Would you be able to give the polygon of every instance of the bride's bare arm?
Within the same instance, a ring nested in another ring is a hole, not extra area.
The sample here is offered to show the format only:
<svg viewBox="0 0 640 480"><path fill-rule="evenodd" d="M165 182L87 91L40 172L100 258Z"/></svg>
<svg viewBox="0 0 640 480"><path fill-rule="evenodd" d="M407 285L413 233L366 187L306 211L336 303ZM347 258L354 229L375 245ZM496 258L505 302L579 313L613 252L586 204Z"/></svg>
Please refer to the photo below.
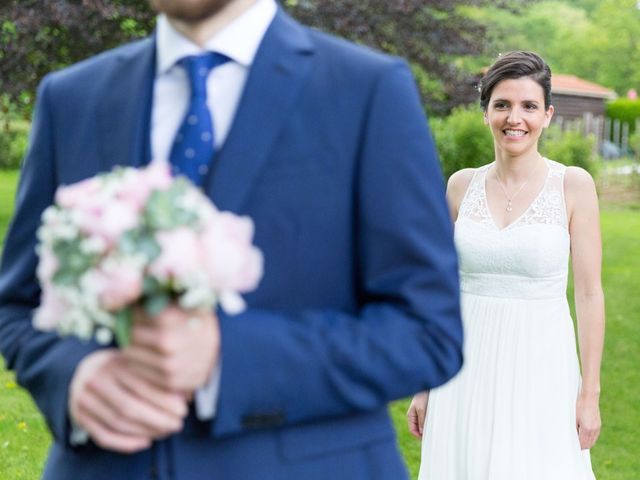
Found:
<svg viewBox="0 0 640 480"><path fill-rule="evenodd" d="M571 238L571 250L580 355L582 370L582 385L577 402L576 420L581 447L590 448L596 441L600 432L601 423L599 409L600 381L600 370L604 339L605 314L604 309L604 296L601 283L601 261L602 255L598 201L595 186L592 178L585 170L574 167L568 167L565 177L565 191L569 220L569 231Z"/></svg>

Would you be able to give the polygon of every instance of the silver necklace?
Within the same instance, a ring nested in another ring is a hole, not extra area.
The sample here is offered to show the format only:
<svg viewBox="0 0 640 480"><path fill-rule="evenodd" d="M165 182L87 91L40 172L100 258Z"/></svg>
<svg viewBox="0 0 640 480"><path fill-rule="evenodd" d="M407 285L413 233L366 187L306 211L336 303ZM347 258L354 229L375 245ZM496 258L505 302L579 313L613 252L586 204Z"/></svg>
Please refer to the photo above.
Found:
<svg viewBox="0 0 640 480"><path fill-rule="evenodd" d="M506 210L507 212L511 212L513 210L512 205L513 201L516 197L523 189L526 185L530 179L537 170L539 166L536 166L528 176L525 181L511 197L508 194L500 177L496 167L496 177L501 188L507 201Z"/></svg>

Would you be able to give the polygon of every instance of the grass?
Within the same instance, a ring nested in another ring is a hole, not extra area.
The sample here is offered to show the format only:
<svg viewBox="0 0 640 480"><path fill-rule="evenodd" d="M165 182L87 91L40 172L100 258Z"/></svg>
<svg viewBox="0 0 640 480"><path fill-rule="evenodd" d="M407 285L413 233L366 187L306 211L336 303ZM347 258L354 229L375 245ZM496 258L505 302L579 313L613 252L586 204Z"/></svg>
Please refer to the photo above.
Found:
<svg viewBox="0 0 640 480"><path fill-rule="evenodd" d="M28 394L16 385L13 374L3 369L0 360L0 478L10 480L33 480L41 477L46 451L50 442L50 435L42 418Z"/></svg>
<svg viewBox="0 0 640 480"><path fill-rule="evenodd" d="M16 184L18 175L16 170L0 170L0 246L4 238L4 234L8 226L13 209L13 201L15 194Z"/></svg>
<svg viewBox="0 0 640 480"><path fill-rule="evenodd" d="M602 388L601 407L603 422L602 434L592 453L592 462L598 480L628 480L636 477L640 469L640 458L637 454L640 443L640 434L636 428L640 423L640 411L637 407L637 400L640 396L640 323L638 319L640 311L640 275L640 203L630 202L627 196L623 203L604 202L602 216L603 244L604 248L603 279L607 304L607 329L602 375ZM50 439L43 420L27 393L17 386L13 374L4 370L0 358L0 479L30 480L39 478ZM412 478L416 478L420 460L420 443L407 433L405 415L410 399L393 402L390 409L398 434L398 441ZM0 239L4 236L12 207L16 177L15 172L0 171Z"/></svg>
<svg viewBox="0 0 640 480"><path fill-rule="evenodd" d="M4 364L0 356L0 479L31 480L39 478L43 467L43 463L50 440L50 435L42 418L28 394L17 386L14 375L3 368ZM10 220L12 212L17 178L17 172L0 170L0 244Z"/></svg>

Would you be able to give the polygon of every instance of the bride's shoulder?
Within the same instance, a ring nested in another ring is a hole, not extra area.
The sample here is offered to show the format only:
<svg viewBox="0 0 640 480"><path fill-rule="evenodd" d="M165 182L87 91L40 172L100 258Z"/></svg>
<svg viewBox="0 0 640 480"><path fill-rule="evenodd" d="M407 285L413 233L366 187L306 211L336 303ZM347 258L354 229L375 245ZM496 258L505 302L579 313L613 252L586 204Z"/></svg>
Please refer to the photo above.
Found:
<svg viewBox="0 0 640 480"><path fill-rule="evenodd" d="M579 188L588 185L595 183L590 173L586 170L580 167L574 166L567 166L565 173L565 186L574 185Z"/></svg>
<svg viewBox="0 0 640 480"><path fill-rule="evenodd" d="M447 185L447 192L454 196L458 196L458 194L464 194L468 187L475 174L479 169L477 168L464 168L453 173L449 178Z"/></svg>
<svg viewBox="0 0 640 480"><path fill-rule="evenodd" d="M446 194L453 220L457 218L458 211L467 190L475 174L479 170L476 168L466 168L458 171L451 175L447 183L447 190Z"/></svg>
<svg viewBox="0 0 640 480"><path fill-rule="evenodd" d="M582 168L574 166L567 166L564 177L564 187L565 197L570 205L580 205L593 199L597 200L597 196L595 182L593 178L589 172Z"/></svg>

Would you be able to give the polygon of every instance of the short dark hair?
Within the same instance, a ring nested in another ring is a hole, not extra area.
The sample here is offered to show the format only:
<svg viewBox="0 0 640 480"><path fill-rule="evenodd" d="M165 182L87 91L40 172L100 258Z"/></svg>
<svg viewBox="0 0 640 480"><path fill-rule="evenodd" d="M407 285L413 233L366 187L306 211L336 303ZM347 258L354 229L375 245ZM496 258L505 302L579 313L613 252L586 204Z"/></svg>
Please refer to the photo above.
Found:
<svg viewBox="0 0 640 480"><path fill-rule="evenodd" d="M510 79L517 79L523 77L528 77L535 81L542 87L544 93L545 111L551 104L551 71L549 67L542 58L533 52L523 51L513 51L502 55L493 63L480 82L479 86L480 96L480 105L483 111L487 110L488 104L493 90L497 84L503 80Z"/></svg>

